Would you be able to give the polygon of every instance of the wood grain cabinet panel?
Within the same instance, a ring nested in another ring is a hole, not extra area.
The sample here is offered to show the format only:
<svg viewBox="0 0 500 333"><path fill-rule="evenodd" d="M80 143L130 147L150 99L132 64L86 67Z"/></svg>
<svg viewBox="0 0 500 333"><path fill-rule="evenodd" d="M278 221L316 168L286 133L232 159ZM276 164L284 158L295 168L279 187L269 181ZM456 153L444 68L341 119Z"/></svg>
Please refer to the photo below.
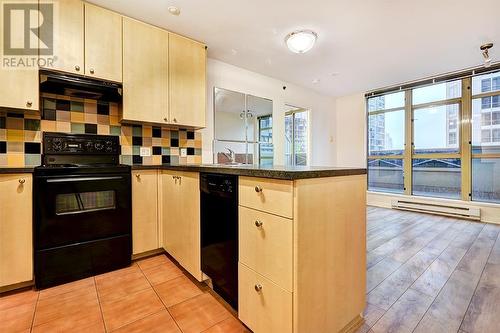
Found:
<svg viewBox="0 0 500 333"><path fill-rule="evenodd" d="M183 267L194 277L200 282L202 279L201 267L200 228L200 202L199 179L199 173L191 172L162 171L162 191L161 195L162 207L162 239L164 249Z"/></svg>
<svg viewBox="0 0 500 333"><path fill-rule="evenodd" d="M0 175L0 287L32 280L33 276L33 265L32 258L33 254L32 241L32 175L28 174L9 174L7 175Z"/></svg>
<svg viewBox="0 0 500 333"><path fill-rule="evenodd" d="M289 218L293 217L293 181L248 177L239 177L239 201L240 205L278 215Z"/></svg>
<svg viewBox="0 0 500 333"><path fill-rule="evenodd" d="M84 5L82 1L78 0L58 0L54 2L54 15L52 19L52 24L43 24L40 29L41 41L52 34L53 37L54 60L51 66L47 66L48 69L54 69L66 72L84 75ZM43 48L44 47L40 46L42 55ZM51 20L44 17L44 20Z"/></svg>
<svg viewBox="0 0 500 333"><path fill-rule="evenodd" d="M206 46L200 43L178 35L170 34L169 39L169 108L170 112L169 123L176 125L180 125L199 128L206 126L205 121L206 95Z"/></svg>
<svg viewBox="0 0 500 333"><path fill-rule="evenodd" d="M293 239L292 231L293 221L281 217L240 206L239 211L239 260L249 267L272 281L282 288L291 292L293 288L292 284L293 272L293 259L292 257Z"/></svg>
<svg viewBox="0 0 500 333"><path fill-rule="evenodd" d="M158 236L158 204L157 200L158 192L158 174L156 170L141 170L132 172L132 216L133 254L137 254L152 250L159 249Z"/></svg>
<svg viewBox="0 0 500 333"><path fill-rule="evenodd" d="M85 75L111 81L122 82L122 17L120 14L86 3L85 6Z"/></svg>
<svg viewBox="0 0 500 333"><path fill-rule="evenodd" d="M166 31L129 18L123 18L123 110L122 119L129 121L137 121L155 123L166 123L168 119L168 43L169 33Z"/></svg>
<svg viewBox="0 0 500 333"><path fill-rule="evenodd" d="M271 332L292 333L292 294L286 291L261 275L240 263L239 266L239 293L238 316L254 333L267 333Z"/></svg>

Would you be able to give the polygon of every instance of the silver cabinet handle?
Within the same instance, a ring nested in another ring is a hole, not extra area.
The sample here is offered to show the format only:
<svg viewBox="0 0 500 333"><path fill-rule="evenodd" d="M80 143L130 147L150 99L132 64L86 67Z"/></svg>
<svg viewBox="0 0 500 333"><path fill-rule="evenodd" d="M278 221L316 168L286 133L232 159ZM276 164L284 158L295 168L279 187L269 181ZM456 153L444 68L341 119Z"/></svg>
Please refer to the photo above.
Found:
<svg viewBox="0 0 500 333"><path fill-rule="evenodd" d="M168 118L165 117L163 120L166 122L168 122Z"/></svg>
<svg viewBox="0 0 500 333"><path fill-rule="evenodd" d="M75 68L76 71L80 71L80 66L76 65Z"/></svg>
<svg viewBox="0 0 500 333"><path fill-rule="evenodd" d="M20 184L24 184L26 181L26 180L22 178L18 180Z"/></svg>
<svg viewBox="0 0 500 333"><path fill-rule="evenodd" d="M33 104L32 101L27 101L26 104L27 107L32 107Z"/></svg>
<svg viewBox="0 0 500 333"><path fill-rule="evenodd" d="M255 291L259 293L262 291L262 285L260 284L256 284L254 287Z"/></svg>
<svg viewBox="0 0 500 333"><path fill-rule="evenodd" d="M260 193L263 191L262 187L258 186L255 186L255 192Z"/></svg>
<svg viewBox="0 0 500 333"><path fill-rule="evenodd" d="M255 222L255 226L259 228L263 226L263 222L259 220L256 220Z"/></svg>
<svg viewBox="0 0 500 333"><path fill-rule="evenodd" d="M177 123L177 119L175 118L173 118L173 122L176 123Z"/></svg>
<svg viewBox="0 0 500 333"><path fill-rule="evenodd" d="M90 71L90 74L94 74L94 69L90 69L89 73Z"/></svg>
<svg viewBox="0 0 500 333"><path fill-rule="evenodd" d="M135 174L136 178L139 179L140 179L141 175L139 174Z"/></svg>

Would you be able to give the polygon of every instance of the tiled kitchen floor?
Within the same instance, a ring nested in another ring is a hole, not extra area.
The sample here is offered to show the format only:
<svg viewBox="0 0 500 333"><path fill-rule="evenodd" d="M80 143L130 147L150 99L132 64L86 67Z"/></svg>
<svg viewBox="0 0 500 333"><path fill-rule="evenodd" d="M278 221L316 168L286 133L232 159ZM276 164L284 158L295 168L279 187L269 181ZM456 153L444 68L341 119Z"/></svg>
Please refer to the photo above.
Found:
<svg viewBox="0 0 500 333"><path fill-rule="evenodd" d="M232 333L249 332L233 315L230 311L215 298L206 286L193 281L165 255L160 255L135 262L131 267L40 291L31 290L8 294L0 298L0 333L19 332L112 332L213 333Z"/></svg>

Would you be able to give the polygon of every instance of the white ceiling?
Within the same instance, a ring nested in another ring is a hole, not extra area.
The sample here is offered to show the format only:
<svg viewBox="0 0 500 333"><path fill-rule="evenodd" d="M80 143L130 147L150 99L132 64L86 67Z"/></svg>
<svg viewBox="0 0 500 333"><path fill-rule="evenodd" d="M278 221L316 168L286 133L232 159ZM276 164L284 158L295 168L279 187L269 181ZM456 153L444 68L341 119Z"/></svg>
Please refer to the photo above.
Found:
<svg viewBox="0 0 500 333"><path fill-rule="evenodd" d="M205 42L209 48L209 56L237 66L312 89L327 95L336 96L368 90L478 65L483 61L478 47L485 42L496 43L491 53L494 61L500 60L500 0L305 0L121 0L90 0L92 2L141 20L193 38ZM298 29L313 29L319 36L316 46L307 54L293 54L285 47L284 38L289 32ZM181 15L176 17L169 14L166 8L172 4L181 8ZM313 84L314 79L320 79L319 83Z"/></svg>

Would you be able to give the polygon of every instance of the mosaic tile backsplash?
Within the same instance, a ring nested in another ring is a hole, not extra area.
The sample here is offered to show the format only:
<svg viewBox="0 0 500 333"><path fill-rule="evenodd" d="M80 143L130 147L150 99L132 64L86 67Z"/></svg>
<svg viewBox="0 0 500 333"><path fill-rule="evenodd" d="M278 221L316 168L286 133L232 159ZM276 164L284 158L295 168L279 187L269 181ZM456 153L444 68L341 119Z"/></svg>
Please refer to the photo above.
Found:
<svg viewBox="0 0 500 333"><path fill-rule="evenodd" d="M43 131L84 134L120 135L121 153L121 163L126 164L158 165L166 163L173 164L194 164L201 163L201 133L186 129L171 129L163 127L147 125L120 125L119 120L120 105L96 100L82 99L62 95L42 94L40 112L13 113L0 110L0 167L24 167L37 166L41 164L41 140ZM140 147L151 147L152 156L140 157ZM181 157L180 148L186 148L188 157Z"/></svg>

